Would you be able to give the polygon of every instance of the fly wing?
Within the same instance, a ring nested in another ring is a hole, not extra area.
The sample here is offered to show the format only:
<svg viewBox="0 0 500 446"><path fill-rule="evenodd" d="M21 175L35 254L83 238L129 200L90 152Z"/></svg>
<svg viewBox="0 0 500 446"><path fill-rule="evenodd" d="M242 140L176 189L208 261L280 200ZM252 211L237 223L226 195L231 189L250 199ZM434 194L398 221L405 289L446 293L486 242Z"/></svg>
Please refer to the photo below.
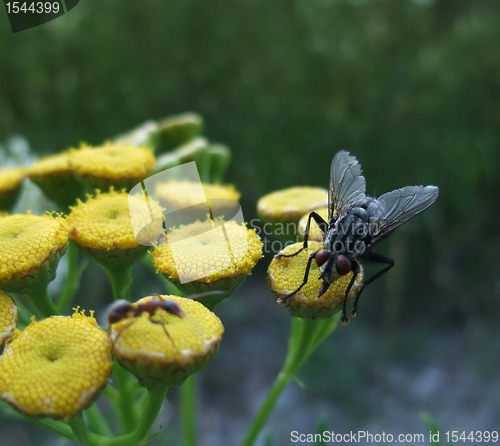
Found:
<svg viewBox="0 0 500 446"><path fill-rule="evenodd" d="M433 204L438 197L439 189L435 186L409 186L381 195L372 205L379 207L380 217L370 225L370 230L372 238L372 243L377 242L401 225ZM368 211L370 214L370 205Z"/></svg>
<svg viewBox="0 0 500 446"><path fill-rule="evenodd" d="M361 167L356 158L345 151L339 151L333 158L331 166L329 193L328 201L329 205L329 221L335 220L337 216L347 211L351 204L361 201L365 199L366 184Z"/></svg>

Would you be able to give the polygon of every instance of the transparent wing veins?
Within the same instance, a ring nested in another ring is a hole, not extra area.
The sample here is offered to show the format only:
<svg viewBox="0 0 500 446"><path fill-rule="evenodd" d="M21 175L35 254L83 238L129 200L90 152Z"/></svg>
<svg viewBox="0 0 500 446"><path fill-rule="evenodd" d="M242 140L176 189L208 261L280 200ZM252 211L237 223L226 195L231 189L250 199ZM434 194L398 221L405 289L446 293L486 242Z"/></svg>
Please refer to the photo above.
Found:
<svg viewBox="0 0 500 446"><path fill-rule="evenodd" d="M439 189L435 186L407 186L384 194L377 199L377 203L383 207L383 216L375 223L371 229L372 235L372 243L374 243L433 204L438 197Z"/></svg>
<svg viewBox="0 0 500 446"><path fill-rule="evenodd" d="M329 220L335 219L339 215L346 212L351 205L365 199L366 184L361 167L356 158L345 151L339 151L332 160L330 176L329 197Z"/></svg>

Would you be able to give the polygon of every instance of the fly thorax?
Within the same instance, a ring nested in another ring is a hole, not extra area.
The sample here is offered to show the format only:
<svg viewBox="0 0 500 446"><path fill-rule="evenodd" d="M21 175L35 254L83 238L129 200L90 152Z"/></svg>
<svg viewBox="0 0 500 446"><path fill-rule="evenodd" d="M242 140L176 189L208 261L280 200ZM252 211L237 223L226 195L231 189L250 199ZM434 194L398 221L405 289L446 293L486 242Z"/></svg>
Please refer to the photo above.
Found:
<svg viewBox="0 0 500 446"><path fill-rule="evenodd" d="M344 215L338 219L333 230L328 233L325 243L325 247L333 251L339 255L344 255L351 260L364 254L366 251L369 239L369 216L366 210L360 207L354 207L349 213Z"/></svg>

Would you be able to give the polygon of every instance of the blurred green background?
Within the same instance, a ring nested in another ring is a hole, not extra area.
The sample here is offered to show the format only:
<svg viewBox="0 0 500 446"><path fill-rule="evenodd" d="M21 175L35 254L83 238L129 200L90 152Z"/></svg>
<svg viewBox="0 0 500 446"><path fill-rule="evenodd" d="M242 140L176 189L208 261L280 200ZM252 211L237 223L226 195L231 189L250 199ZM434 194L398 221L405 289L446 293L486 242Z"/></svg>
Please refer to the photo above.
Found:
<svg viewBox="0 0 500 446"><path fill-rule="evenodd" d="M358 318L322 348L302 374L307 390L290 389L281 418L274 418L273 427L288 419L276 436L279 444L289 444L289 432L297 425L310 432L323 411L336 431L345 432L352 428L391 432L422 429L418 414L427 410L449 429L491 429L500 425L499 333L500 289L500 236L498 228L500 180L500 4L495 0L275 0L155 1L81 0L77 7L59 20L12 35L6 14L0 13L0 142L21 133L40 156L85 142L97 144L147 120L192 110L204 116L206 137L233 148L233 160L227 178L243 192L242 205L247 220L254 218L257 198L274 190L295 185L328 186L329 163L337 151L344 148L357 156L365 171L368 194L375 195L410 184L436 184L441 196L433 207L401 229L379 251L395 256L398 266L364 292ZM201 420L207 427L206 444L237 444L227 439L240 437L260 395L255 389L266 389L284 354L289 315L275 304L264 282L269 253L233 300L220 308L228 335L216 363L206 373L205 405L210 414ZM227 390L219 368L224 367L242 389L239 398ZM228 409L237 420L226 419ZM100 286L108 293L105 277Z"/></svg>

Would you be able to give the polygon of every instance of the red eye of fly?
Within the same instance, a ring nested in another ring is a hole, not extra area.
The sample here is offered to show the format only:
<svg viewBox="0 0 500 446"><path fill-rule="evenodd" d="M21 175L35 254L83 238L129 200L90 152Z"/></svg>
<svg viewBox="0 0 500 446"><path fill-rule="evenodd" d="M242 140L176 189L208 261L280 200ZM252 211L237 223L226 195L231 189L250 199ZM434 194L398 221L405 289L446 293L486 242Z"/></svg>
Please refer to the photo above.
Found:
<svg viewBox="0 0 500 446"><path fill-rule="evenodd" d="M330 256L330 251L327 249L320 249L316 254L314 258L317 265L320 267L325 263L327 262Z"/></svg>
<svg viewBox="0 0 500 446"><path fill-rule="evenodd" d="M345 256L343 255L339 255L335 260L335 266L338 274L342 276L343 276L347 274L351 271L352 267L350 260Z"/></svg>

